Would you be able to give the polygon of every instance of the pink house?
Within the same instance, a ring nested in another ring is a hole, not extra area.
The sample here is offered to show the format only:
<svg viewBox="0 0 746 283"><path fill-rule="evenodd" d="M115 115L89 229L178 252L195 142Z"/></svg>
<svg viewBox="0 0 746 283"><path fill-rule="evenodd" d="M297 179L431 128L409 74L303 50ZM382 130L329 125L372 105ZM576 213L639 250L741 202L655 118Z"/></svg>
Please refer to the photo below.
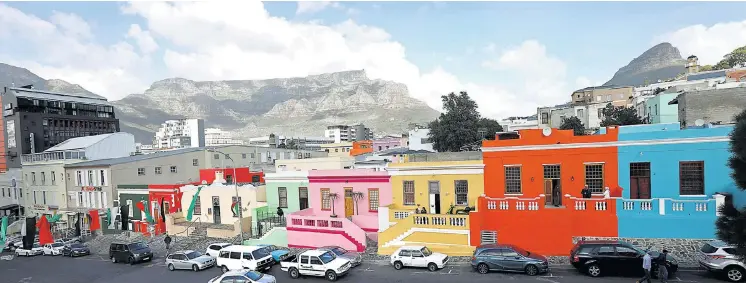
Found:
<svg viewBox="0 0 746 283"><path fill-rule="evenodd" d="M377 239L378 225L378 207L390 204L392 199L388 172L369 169L347 169L345 170L313 170L308 173L309 184L308 193L310 208L299 211L288 215L288 242L290 247L318 247L326 245L337 245L350 250L364 251L367 242L366 237Z"/></svg>
<svg viewBox="0 0 746 283"><path fill-rule="evenodd" d="M406 142L403 138L385 137L387 138L374 139L372 142L373 151L376 152L383 151L389 149L403 147L407 147Z"/></svg>

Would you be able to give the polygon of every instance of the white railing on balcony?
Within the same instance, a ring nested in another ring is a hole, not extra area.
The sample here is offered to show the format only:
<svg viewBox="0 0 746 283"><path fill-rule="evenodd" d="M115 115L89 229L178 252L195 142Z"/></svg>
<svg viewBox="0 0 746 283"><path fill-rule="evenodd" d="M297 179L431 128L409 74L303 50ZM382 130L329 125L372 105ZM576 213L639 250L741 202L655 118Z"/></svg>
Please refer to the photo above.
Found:
<svg viewBox="0 0 746 283"><path fill-rule="evenodd" d="M724 203L724 196L720 195L716 195L712 198L706 199L696 199L688 200L667 198L645 199L620 199L622 206L622 212L626 213L647 214L649 213L662 215L673 214L689 214L712 213L717 214L717 208Z"/></svg>
<svg viewBox="0 0 746 283"><path fill-rule="evenodd" d="M427 225L431 226L448 227L468 227L468 216L454 215L415 215L413 218L414 224L422 226Z"/></svg>
<svg viewBox="0 0 746 283"><path fill-rule="evenodd" d="M58 152L46 152L27 154L22 155L22 159L21 160L22 164L27 164L37 162L45 162L59 160L82 160L86 159L85 155L85 151L60 151Z"/></svg>
<svg viewBox="0 0 746 283"><path fill-rule="evenodd" d="M541 194L539 197L533 198L519 198L515 197L495 198L485 197L488 210L528 210L533 211L541 209L541 204L545 195Z"/></svg>

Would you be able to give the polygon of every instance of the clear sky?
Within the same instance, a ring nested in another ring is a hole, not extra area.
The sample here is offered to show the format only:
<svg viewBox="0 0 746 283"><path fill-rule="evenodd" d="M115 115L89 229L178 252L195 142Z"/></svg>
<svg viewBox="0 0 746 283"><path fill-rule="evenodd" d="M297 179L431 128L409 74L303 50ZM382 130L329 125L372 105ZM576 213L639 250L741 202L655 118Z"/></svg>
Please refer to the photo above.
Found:
<svg viewBox="0 0 746 283"><path fill-rule="evenodd" d="M572 90L606 82L616 70L655 44L666 41L679 48L684 56L697 55L703 63L711 64L736 47L746 45L746 2L333 2L214 2L134 2L7 2L0 5L0 62L27 68L43 77L64 79L112 99L144 91L152 82L170 77L182 77L195 80L257 79L298 76L364 68L370 78L405 82L411 95L439 110L440 95L453 91L466 90L478 102L482 113L492 118L535 114L536 107L566 102Z"/></svg>

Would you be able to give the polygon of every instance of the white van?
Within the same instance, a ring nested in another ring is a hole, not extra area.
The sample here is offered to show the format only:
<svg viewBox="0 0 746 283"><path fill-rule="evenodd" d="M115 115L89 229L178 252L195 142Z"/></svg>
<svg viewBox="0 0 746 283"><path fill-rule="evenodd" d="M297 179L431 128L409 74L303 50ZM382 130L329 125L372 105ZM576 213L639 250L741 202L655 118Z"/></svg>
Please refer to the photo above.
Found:
<svg viewBox="0 0 746 283"><path fill-rule="evenodd" d="M224 272L247 269L255 271L263 271L269 269L273 264L273 259L270 253L266 251L263 247L255 246L249 246L235 245L226 247L220 250L216 264Z"/></svg>

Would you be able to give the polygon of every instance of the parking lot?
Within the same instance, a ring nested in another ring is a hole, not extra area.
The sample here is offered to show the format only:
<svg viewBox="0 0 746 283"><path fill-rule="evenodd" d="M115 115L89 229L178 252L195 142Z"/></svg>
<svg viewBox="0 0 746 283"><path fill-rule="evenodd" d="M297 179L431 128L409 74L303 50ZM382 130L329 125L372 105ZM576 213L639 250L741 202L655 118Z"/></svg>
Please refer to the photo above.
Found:
<svg viewBox="0 0 746 283"><path fill-rule="evenodd" d="M210 279L220 274L219 269L213 268L199 272L185 271L167 271L162 258L157 258L153 261L132 266L124 264L114 264L96 254L85 257L77 258L47 257L43 256L14 258L9 261L0 261L0 277L3 283L115 283L150 282L206 283ZM429 283L450 282L484 282L547 283L583 283L587 282L620 283L634 282L637 278L621 278L617 277L601 278L590 278L573 270L554 270L549 274L533 277L517 274L492 273L484 276L472 271L470 267L462 265L451 265L437 272L417 269L405 269L397 272L392 267L378 263L365 263L353 269L349 275L340 278L339 282L379 282L383 283L406 282L425 280ZM682 272L668 281L675 282L700 283L725 282L703 272ZM276 276L278 282L290 282L294 281L276 265L268 273ZM302 282L327 282L322 278L305 278Z"/></svg>

